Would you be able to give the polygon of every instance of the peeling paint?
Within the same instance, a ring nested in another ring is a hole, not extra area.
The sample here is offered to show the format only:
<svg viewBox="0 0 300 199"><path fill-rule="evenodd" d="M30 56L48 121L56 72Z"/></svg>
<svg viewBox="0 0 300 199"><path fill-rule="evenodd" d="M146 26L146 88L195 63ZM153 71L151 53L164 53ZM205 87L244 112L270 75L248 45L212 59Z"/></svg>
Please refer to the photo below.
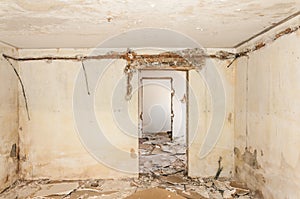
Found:
<svg viewBox="0 0 300 199"><path fill-rule="evenodd" d="M246 146L245 151L242 155L240 151L237 147L234 148L234 152L235 154L237 159L240 161L244 162L244 163L249 165L251 168L255 169L259 169L261 168L259 164L258 165L257 156L257 150L254 150L252 153Z"/></svg>
<svg viewBox="0 0 300 199"><path fill-rule="evenodd" d="M257 160L257 149L252 152L247 148L246 147L243 154L237 147L234 148L235 160L235 177L239 180L246 182L247 186L251 189L256 191L255 192L260 196L260 199L264 198L261 193L261 188L266 182L266 180L263 174L263 171Z"/></svg>
<svg viewBox="0 0 300 199"><path fill-rule="evenodd" d="M287 29L280 31L274 35L270 36L269 35L268 41L260 41L254 45L254 46L241 51L235 55L239 57L246 56L250 53L260 49L267 46L271 44L278 39L286 35L288 35L295 32L299 32L298 31L300 28L300 26L298 25L294 27L285 28ZM235 46L238 47L240 46Z"/></svg>
<svg viewBox="0 0 300 199"><path fill-rule="evenodd" d="M298 27L284 29L271 36L272 42L254 52L247 53L249 57L239 58L236 69L235 126L235 177L240 180L246 183L250 189L256 190L257 197L270 199L281 198L300 198L300 176L298 172L300 168L300 153L298 147L300 143L298 118L300 118L299 100L299 76L300 72L299 67L300 62L298 56L300 53L299 43L300 39L298 35L300 31Z"/></svg>

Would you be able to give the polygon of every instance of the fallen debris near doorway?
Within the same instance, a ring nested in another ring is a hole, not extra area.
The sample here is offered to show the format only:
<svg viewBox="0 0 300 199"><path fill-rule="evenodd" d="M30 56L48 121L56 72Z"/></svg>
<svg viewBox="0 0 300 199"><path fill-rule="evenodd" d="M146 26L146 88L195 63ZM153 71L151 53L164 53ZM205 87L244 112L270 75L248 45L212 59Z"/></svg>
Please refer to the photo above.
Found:
<svg viewBox="0 0 300 199"><path fill-rule="evenodd" d="M140 138L139 151L139 166L141 174L151 174L156 177L169 175L184 172L186 171L186 147L184 137L176 137L172 140L168 132L163 132L159 133L149 133L144 135L143 138Z"/></svg>

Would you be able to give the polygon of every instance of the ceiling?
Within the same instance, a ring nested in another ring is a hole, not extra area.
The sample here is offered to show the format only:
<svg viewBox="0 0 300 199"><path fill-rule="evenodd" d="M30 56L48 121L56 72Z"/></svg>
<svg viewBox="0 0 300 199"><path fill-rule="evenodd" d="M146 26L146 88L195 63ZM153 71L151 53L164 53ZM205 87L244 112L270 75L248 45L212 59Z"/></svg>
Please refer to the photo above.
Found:
<svg viewBox="0 0 300 199"><path fill-rule="evenodd" d="M115 35L134 29L145 28L162 28L177 31L192 38L203 46L209 48L213 48L217 47L221 48L232 47L265 29L292 15L300 10L300 0L180 0L79 0L0 0L0 40L4 42L20 48L86 48L98 46L102 42ZM169 37L165 33L163 37Z"/></svg>

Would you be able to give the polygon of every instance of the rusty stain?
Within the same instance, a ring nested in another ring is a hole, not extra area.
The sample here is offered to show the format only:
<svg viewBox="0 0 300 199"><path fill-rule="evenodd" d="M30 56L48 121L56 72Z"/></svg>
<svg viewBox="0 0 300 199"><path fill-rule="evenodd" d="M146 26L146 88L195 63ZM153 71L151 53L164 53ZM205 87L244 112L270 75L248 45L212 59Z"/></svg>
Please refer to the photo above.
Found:
<svg viewBox="0 0 300 199"><path fill-rule="evenodd" d="M130 152L130 157L134 159L138 158L137 157L137 155L133 147L132 149L131 147Z"/></svg>
<svg viewBox="0 0 300 199"><path fill-rule="evenodd" d="M238 57L248 56L249 53L260 49L266 46L266 42L259 42L253 47L237 53L233 53L225 51L219 51L214 54L206 55L202 49L186 49L181 51L175 52L166 52L158 54L141 54L139 55L135 52L129 49L125 52L116 52L112 51L102 55L86 56L69 56L64 57L56 56L32 57L17 58L4 54L2 54L4 58L16 61L28 61L51 60L49 61L58 60L66 60L76 61L104 59L122 59L126 60L128 65L132 68L139 69L151 69L192 70L198 68L194 66L199 62L202 62L204 58L208 58L224 60L233 59L231 63L226 67L229 67ZM297 26L292 28L288 28L278 33L273 37L273 41L287 34L293 33L298 30L300 26ZM199 59L194 64L189 61ZM239 47L240 45L235 47Z"/></svg>
<svg viewBox="0 0 300 199"><path fill-rule="evenodd" d="M250 166L254 169L258 169L262 167L258 164L257 157L257 152L256 148L252 154L251 152L246 146L245 151L242 155L240 151L236 146L234 149L234 153L238 159L242 160L242 161Z"/></svg>
<svg viewBox="0 0 300 199"><path fill-rule="evenodd" d="M300 11L299 11L295 13L276 23L274 23L269 27L268 27L260 32L254 35L246 40L241 42L233 47L236 48L237 48L250 41L271 30L278 26L295 17L299 15L300 13Z"/></svg>
<svg viewBox="0 0 300 199"><path fill-rule="evenodd" d="M250 149L246 147L244 153L241 153L240 149L236 147L234 149L234 153L236 157L235 160L235 175L236 179L240 180L246 183L246 184L250 189L254 190L257 195L260 197L257 197L263 199L264 197L262 193L262 188L265 186L266 180L263 174L263 172L264 172L262 168L259 164L257 158L257 150L251 151Z"/></svg>
<svg viewBox="0 0 300 199"><path fill-rule="evenodd" d="M111 17L107 17L106 20L107 18L107 22L110 22L114 19Z"/></svg>
<svg viewBox="0 0 300 199"><path fill-rule="evenodd" d="M28 57L18 58L4 54L2 54L4 58L10 59L16 61L33 61L50 60L54 61L55 60L65 60L76 61L104 59L123 59L131 63L134 61L145 63L167 64L172 66L183 65L191 65L188 60L196 59L211 58L226 59L230 59L236 55L229 52L221 51L215 55L211 55L196 53L192 53L200 50L196 49L187 49L180 54L180 52L166 52L159 54L141 54L139 55L130 49L125 52L116 52L112 51L102 55L86 56L85 55L79 56L64 56L66 57L58 56L54 56L32 57Z"/></svg>
<svg viewBox="0 0 300 199"><path fill-rule="evenodd" d="M247 55L251 52L253 52L262 48L266 46L266 43L264 42L260 42L256 44L253 48L249 48L243 51L236 54L236 55L240 57L245 56L249 56ZM299 30L300 28L300 26L297 26L293 28L288 28L278 33L273 37L272 41L274 41L288 34L290 34Z"/></svg>
<svg viewBox="0 0 300 199"><path fill-rule="evenodd" d="M231 123L232 121L232 113L229 113L228 118L228 122Z"/></svg>
<svg viewBox="0 0 300 199"><path fill-rule="evenodd" d="M284 31L282 31L275 35L275 39L277 39L282 36L288 34L289 34L293 32L291 28L289 28L285 29Z"/></svg>
<svg viewBox="0 0 300 199"><path fill-rule="evenodd" d="M257 50L265 46L266 44L263 42L261 42L255 45L255 50Z"/></svg>

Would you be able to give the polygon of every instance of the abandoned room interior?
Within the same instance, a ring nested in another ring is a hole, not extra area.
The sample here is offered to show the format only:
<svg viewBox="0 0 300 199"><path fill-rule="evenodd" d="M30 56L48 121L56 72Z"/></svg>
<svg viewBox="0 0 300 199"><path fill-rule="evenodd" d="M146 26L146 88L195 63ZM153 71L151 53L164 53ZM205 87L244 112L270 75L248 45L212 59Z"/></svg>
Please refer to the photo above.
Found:
<svg viewBox="0 0 300 199"><path fill-rule="evenodd" d="M123 199L223 199L300 199L300 0L207 0L167 1L149 0L145 1L121 0L0 0L0 199Z"/></svg>

